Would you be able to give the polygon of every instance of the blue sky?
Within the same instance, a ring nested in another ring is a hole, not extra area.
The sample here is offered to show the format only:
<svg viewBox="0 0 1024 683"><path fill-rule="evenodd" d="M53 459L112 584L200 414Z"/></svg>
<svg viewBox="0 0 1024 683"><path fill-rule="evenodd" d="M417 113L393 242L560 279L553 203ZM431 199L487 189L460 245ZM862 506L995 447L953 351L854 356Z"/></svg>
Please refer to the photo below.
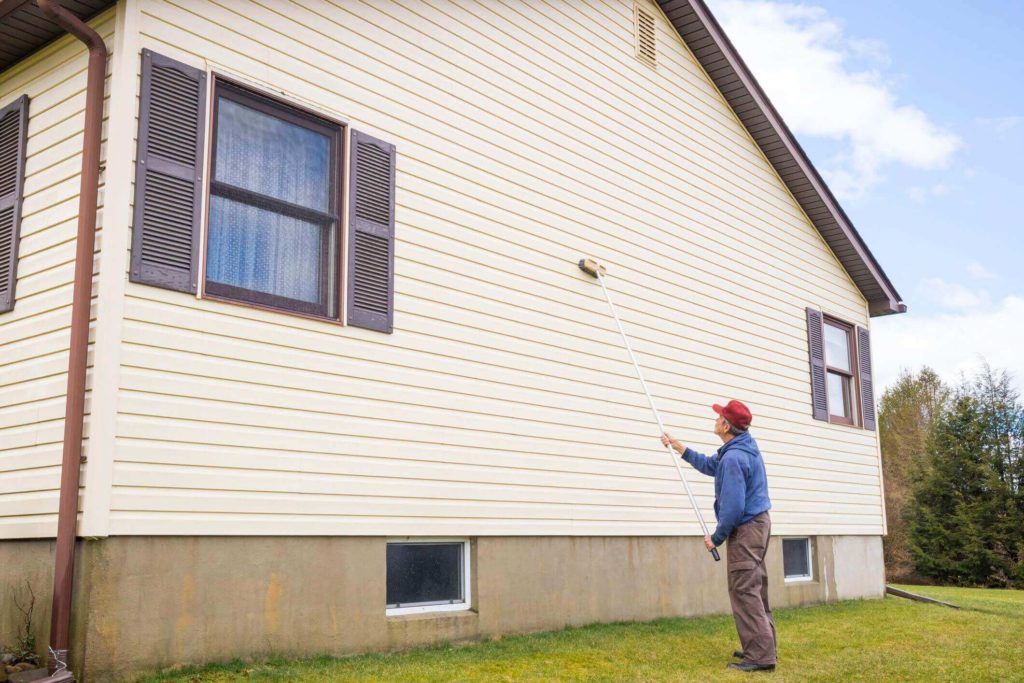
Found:
<svg viewBox="0 0 1024 683"><path fill-rule="evenodd" d="M1024 215L1019 205L1024 199L1024 1L926 2L918 0L817 0L801 3L754 0L709 0L710 6L826 180L911 309L909 314L874 320L874 353L880 381L889 383L901 367L915 369L926 362L950 380L977 366L982 358L1015 374L1018 387L1024 388Z"/></svg>

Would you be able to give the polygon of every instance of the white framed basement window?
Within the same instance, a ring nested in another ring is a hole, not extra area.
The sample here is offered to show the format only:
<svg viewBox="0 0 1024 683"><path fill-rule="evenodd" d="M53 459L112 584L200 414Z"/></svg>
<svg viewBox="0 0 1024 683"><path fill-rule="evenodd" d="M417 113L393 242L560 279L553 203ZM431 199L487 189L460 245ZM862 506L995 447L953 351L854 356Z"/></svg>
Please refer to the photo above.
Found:
<svg viewBox="0 0 1024 683"><path fill-rule="evenodd" d="M800 538L783 538L782 543L784 570L784 581L788 583L813 581L813 560L811 539L807 537Z"/></svg>
<svg viewBox="0 0 1024 683"><path fill-rule="evenodd" d="M466 539L452 538L431 538L413 539L388 539L386 553L386 616L393 616L432 612L464 611L471 608L470 542Z"/></svg>

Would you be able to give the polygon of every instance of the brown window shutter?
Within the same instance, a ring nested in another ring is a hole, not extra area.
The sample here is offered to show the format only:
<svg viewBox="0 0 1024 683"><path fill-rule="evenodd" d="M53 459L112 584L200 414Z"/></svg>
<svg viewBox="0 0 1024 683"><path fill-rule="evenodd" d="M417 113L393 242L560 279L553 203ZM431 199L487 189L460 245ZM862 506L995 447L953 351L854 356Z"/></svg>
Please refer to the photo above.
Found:
<svg viewBox="0 0 1024 683"><path fill-rule="evenodd" d="M17 279L17 267L25 168L29 98L25 95L0 109L0 313L12 310L15 304L15 290Z"/></svg>
<svg viewBox="0 0 1024 683"><path fill-rule="evenodd" d="M395 217L395 146L354 130L351 134L350 207L349 211L350 225L348 263L347 322L352 325L389 333L393 332L393 280Z"/></svg>
<svg viewBox="0 0 1024 683"><path fill-rule="evenodd" d="M828 410L826 388L826 377L824 353L824 338L822 313L816 309L808 308L806 310L810 363L813 419L828 421Z"/></svg>
<svg viewBox="0 0 1024 683"><path fill-rule="evenodd" d="M130 277L132 281L190 293L197 292L198 262L206 92L206 73L143 49L131 267Z"/></svg>
<svg viewBox="0 0 1024 683"><path fill-rule="evenodd" d="M870 347L870 333L867 329L857 326L857 337L858 368L860 383L861 411L864 429L876 430L876 422L875 405L873 393L872 366Z"/></svg>

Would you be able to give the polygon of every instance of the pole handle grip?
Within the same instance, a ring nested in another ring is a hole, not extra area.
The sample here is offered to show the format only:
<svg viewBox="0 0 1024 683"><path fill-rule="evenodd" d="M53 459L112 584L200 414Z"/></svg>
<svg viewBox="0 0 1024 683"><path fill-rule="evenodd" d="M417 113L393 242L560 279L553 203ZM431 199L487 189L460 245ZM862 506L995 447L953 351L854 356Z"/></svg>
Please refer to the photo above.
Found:
<svg viewBox="0 0 1024 683"><path fill-rule="evenodd" d="M711 548L710 552L715 561L717 562L721 560L720 555L717 549L718 548Z"/></svg>

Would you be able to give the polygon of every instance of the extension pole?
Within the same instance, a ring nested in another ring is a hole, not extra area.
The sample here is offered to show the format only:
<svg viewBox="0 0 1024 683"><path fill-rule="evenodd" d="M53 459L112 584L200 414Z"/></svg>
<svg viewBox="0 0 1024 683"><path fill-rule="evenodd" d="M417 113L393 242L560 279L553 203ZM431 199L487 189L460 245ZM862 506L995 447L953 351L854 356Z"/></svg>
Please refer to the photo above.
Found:
<svg viewBox="0 0 1024 683"><path fill-rule="evenodd" d="M628 337L620 320L601 271L597 269L594 273L601 286L616 324L632 362L659 429L659 435L666 432L658 411L648 388L639 363L633 351ZM680 463L680 459L669 444L666 449L684 486L692 507L695 512L705 537L710 535L708 527L698 506L689 484L685 473ZM712 548L710 552L716 562L721 560L717 548Z"/></svg>

